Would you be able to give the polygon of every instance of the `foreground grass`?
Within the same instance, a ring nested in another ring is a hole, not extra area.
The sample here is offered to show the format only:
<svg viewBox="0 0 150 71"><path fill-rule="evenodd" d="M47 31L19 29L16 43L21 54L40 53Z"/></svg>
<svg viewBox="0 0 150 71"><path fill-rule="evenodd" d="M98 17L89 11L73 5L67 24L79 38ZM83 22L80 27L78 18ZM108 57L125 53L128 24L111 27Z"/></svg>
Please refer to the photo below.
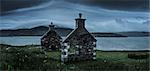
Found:
<svg viewBox="0 0 150 71"><path fill-rule="evenodd" d="M87 71L92 71L90 70L95 71L149 71L149 59L132 59L128 58L128 54L129 52L108 52L97 51L97 60L93 61L92 60L90 61L85 61L75 62L71 62L64 64L58 64L59 69L62 70L75 70L82 71L86 70ZM58 54L59 57L60 53L59 55L57 51L56 53L54 52L48 52L49 55L50 53L49 58L53 58L55 56L51 56L51 54ZM140 52L136 52L137 53L142 53ZM131 53L135 53L134 52L130 52Z"/></svg>
<svg viewBox="0 0 150 71"><path fill-rule="evenodd" d="M0 61L0 69L3 70L15 70L13 71L20 70L31 70L54 71L149 71L149 58L145 59L132 59L128 58L128 53L136 53L134 52L107 52L97 51L97 59L94 61L84 61L76 62L62 63L60 60L60 55L61 55L59 51L56 51L46 52L39 48L35 48L38 46L34 46L20 47L21 48L17 47L9 48L5 46L5 48L1 49L0 56L1 56ZM146 53L144 52L136 52L137 54L140 53Z"/></svg>

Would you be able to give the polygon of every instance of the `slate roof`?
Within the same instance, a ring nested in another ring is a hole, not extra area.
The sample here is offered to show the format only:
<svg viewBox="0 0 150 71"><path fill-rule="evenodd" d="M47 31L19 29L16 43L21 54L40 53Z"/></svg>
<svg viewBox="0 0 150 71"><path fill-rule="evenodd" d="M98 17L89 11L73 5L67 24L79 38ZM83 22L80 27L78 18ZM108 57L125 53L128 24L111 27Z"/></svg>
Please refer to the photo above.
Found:
<svg viewBox="0 0 150 71"><path fill-rule="evenodd" d="M97 41L94 36L89 33L86 28L76 28L65 38L67 39L64 39L63 43L69 42L69 40L75 36L79 36L87 34L91 36L93 41Z"/></svg>
<svg viewBox="0 0 150 71"><path fill-rule="evenodd" d="M55 31L55 25L53 25L52 22L50 26L49 24L49 29L41 38L42 40L45 36L46 37L52 33L54 33L58 36L56 37L59 37L59 39L62 39L60 35ZM53 28L53 29L52 30L52 28Z"/></svg>
<svg viewBox="0 0 150 71"><path fill-rule="evenodd" d="M70 39L74 37L77 37L78 38L82 36L87 35L91 36L92 40L92 41L96 41L96 40L93 35L90 34L85 27L85 22L83 22L83 21L87 20L82 18L82 14L80 12L79 14L79 18L75 19L76 21L76 27L66 38L63 42L63 43L68 42L69 42Z"/></svg>

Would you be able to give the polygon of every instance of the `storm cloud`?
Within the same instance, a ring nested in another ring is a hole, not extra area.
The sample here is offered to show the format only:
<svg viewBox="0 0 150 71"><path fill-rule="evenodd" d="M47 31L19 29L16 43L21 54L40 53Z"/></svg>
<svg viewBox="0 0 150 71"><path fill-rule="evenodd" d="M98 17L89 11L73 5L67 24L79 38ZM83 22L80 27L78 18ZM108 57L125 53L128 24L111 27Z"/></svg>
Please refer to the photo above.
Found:
<svg viewBox="0 0 150 71"><path fill-rule="evenodd" d="M2 16L0 16L0 18L2 21L0 23L0 28L3 29L9 29L26 28L30 28L38 26L47 25L49 25L51 21L53 21L55 25L59 26L64 27L74 28L74 19L78 17L78 13L83 13L83 17L87 19L86 24L87 29L90 31L94 31L99 32L99 31L103 32L108 32L129 31L150 31L150 30L148 30L148 27L150 27L149 21L150 21L149 13L147 8L147 4L142 3L142 5L137 3L138 5L139 6L133 5L134 6L133 8L129 6L119 4L119 5L117 6L129 8L127 9L121 8L121 10L116 7L112 7L111 9L111 5L114 5L112 4L117 2L115 1L110 1L111 4L109 5L104 3L100 4L95 4L97 3L93 1L99 1L97 0L92 0L93 2L93 3L88 0L78 0L79 2L70 1L64 0L53 0L49 1L45 0L46 1L41 0L42 2L37 5L36 3L35 5L28 7L22 7L14 9L8 10L3 11L6 12L10 13L11 14L6 14ZM109 7L108 9L101 5L103 4ZM26 1L30 1L28 0L23 0ZM148 1L146 0L141 0L144 1ZM135 10L133 9L138 8ZM131 8L132 10L132 11L130 10ZM144 5L146 6L141 6Z"/></svg>

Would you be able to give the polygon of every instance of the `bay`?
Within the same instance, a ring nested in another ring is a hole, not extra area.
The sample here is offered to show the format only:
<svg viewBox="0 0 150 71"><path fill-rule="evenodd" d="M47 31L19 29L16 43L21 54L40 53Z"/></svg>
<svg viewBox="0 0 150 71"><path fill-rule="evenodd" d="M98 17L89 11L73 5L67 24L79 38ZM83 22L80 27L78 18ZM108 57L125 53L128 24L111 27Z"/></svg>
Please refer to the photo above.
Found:
<svg viewBox="0 0 150 71"><path fill-rule="evenodd" d="M97 41L97 46L95 47L99 50L150 50L150 37L96 37ZM40 45L40 40L41 36L13 36L11 37L0 37L0 44L6 44L18 46L31 45ZM65 37L62 38L65 39Z"/></svg>

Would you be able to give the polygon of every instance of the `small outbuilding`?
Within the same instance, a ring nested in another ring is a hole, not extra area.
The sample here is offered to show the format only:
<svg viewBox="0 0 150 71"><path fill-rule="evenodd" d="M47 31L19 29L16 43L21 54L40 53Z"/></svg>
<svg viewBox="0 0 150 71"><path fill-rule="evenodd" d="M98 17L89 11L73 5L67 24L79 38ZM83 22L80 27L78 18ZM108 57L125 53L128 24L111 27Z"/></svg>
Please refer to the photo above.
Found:
<svg viewBox="0 0 150 71"><path fill-rule="evenodd" d="M59 36L59 35L55 30L55 25L53 25L52 21L50 26L49 24L49 30L42 36L41 41L41 45L44 50L52 51L51 50L53 51L54 50L59 50L61 48L62 40L61 36Z"/></svg>
<svg viewBox="0 0 150 71"><path fill-rule="evenodd" d="M80 12L79 16L80 17L75 19L76 23L76 27L75 28L66 38L63 42L62 50L61 59L64 62L72 61L85 60L93 60L91 59L95 60L96 58L96 41L97 41L94 36L93 36L89 33L85 27L85 20L87 20L82 18L82 14Z"/></svg>

